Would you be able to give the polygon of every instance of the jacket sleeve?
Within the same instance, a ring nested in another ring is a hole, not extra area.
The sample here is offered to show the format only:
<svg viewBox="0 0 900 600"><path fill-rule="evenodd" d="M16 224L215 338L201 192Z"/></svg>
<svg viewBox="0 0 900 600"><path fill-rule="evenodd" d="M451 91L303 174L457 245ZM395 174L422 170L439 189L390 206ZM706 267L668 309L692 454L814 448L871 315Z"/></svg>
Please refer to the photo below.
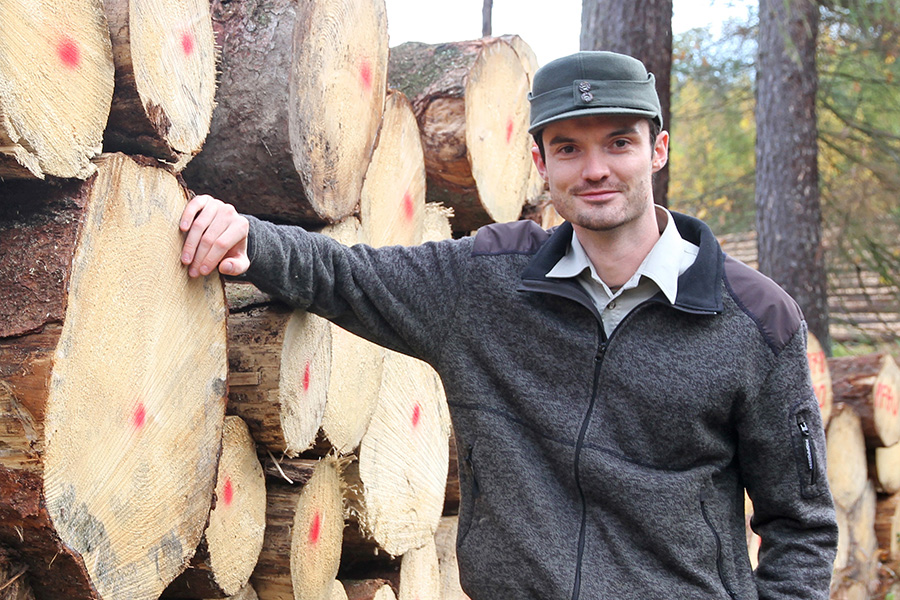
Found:
<svg viewBox="0 0 900 600"><path fill-rule="evenodd" d="M754 507L751 526L762 539L758 567L755 574L759 598L763 600L828 599L830 583L837 542L837 528L833 503L825 472L825 439L819 407L811 385L806 348L807 330L804 322L775 357L772 366L758 395L747 400L740 416L738 438L742 477Z"/></svg>
<svg viewBox="0 0 900 600"><path fill-rule="evenodd" d="M299 227L277 225L249 217L250 223L248 250L251 266L244 278L262 290L297 308L308 310L376 343L430 362L437 357L450 326L457 301L464 286L463 277L472 240L432 242L413 247L397 246L374 248L362 244L347 247L324 235L308 232Z"/></svg>

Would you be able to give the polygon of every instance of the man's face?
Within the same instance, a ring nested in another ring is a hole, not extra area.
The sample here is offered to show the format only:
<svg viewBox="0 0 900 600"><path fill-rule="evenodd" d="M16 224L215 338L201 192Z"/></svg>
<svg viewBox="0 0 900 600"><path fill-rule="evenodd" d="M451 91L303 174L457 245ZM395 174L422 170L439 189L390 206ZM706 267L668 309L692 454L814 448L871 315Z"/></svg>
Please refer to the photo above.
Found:
<svg viewBox="0 0 900 600"><path fill-rule="evenodd" d="M602 232L617 230L637 221L653 209L652 186L652 174L664 166L667 159L668 134L662 131L651 147L649 124L646 119L629 116L597 115L574 118L549 124L543 131L545 159L534 148L534 160L541 175L549 184L552 202L558 213L577 227Z"/></svg>

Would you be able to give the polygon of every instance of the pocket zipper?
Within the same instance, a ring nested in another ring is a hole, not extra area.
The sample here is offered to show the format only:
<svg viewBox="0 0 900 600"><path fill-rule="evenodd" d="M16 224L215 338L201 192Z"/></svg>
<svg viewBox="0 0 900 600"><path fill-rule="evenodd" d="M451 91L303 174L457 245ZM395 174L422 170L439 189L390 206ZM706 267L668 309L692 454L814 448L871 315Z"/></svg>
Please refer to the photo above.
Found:
<svg viewBox="0 0 900 600"><path fill-rule="evenodd" d="M814 486L816 472L815 457L812 448L811 434L807 423L801 415L797 415L797 424L804 442L807 461L807 466L810 473L810 479L809 484Z"/></svg>

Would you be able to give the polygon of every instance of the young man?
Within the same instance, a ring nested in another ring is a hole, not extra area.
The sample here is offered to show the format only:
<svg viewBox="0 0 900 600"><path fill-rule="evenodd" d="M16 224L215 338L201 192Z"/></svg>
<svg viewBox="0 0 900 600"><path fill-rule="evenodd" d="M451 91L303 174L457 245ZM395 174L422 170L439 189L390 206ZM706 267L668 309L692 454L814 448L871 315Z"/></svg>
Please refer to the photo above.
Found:
<svg viewBox="0 0 900 600"><path fill-rule="evenodd" d="M701 222L653 205L651 178L667 161L668 134L664 132L653 78L639 61L614 53L584 52L549 63L535 75L530 129L538 141L535 162L550 186L554 206L568 222L548 232L528 221L483 227L474 237L407 248L343 247L327 238L237 215L232 208L206 196L193 199L186 209L181 227L187 234L183 259L193 277L218 269L229 276L243 273L261 288L391 348L427 360L441 374L452 414L460 457L461 502L458 553L462 586L474 600L518 599L827 599L837 536L834 511L824 472L824 435L805 355L806 329L797 305L773 282L724 255L710 230ZM755 502L754 527L763 539L759 568L752 573L745 543L744 489Z"/></svg>

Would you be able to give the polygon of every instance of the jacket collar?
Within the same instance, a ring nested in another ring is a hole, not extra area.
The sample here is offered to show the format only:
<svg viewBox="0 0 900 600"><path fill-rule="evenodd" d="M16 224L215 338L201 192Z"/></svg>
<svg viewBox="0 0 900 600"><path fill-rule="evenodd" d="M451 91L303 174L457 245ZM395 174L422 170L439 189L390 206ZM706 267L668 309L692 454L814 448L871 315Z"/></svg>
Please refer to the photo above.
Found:
<svg viewBox="0 0 900 600"><path fill-rule="evenodd" d="M724 271L724 255L714 235L706 224L695 218L672 212L673 219L680 235L700 248L694 264L678 278L678 290L674 306L687 312L704 314L721 312L723 308L721 283ZM583 303L582 293L587 296L573 280L555 280L545 276L566 253L574 232L571 224L565 221L552 234L534 256L522 273L522 280L517 290L554 293L575 299Z"/></svg>

